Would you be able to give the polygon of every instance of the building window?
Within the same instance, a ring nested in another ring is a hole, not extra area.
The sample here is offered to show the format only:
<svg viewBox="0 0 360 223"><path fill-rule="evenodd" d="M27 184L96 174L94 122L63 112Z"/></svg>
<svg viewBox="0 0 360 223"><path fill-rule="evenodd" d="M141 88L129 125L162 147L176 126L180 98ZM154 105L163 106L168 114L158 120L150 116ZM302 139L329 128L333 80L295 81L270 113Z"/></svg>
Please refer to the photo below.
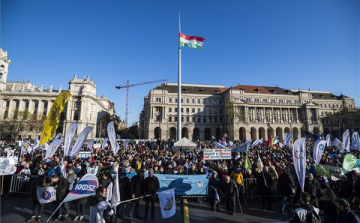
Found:
<svg viewBox="0 0 360 223"><path fill-rule="evenodd" d="M195 113L195 108L192 108L192 113Z"/></svg>
<svg viewBox="0 0 360 223"><path fill-rule="evenodd" d="M175 99L175 103L179 102L177 101L179 100Z"/></svg>
<svg viewBox="0 0 360 223"><path fill-rule="evenodd" d="M186 103L190 103L188 98L187 100L186 98Z"/></svg>
<svg viewBox="0 0 360 223"><path fill-rule="evenodd" d="M260 102L260 99L255 99L255 102L258 103Z"/></svg>
<svg viewBox="0 0 360 223"><path fill-rule="evenodd" d="M222 100L220 98L219 103L220 104L222 104Z"/></svg>
<svg viewBox="0 0 360 223"><path fill-rule="evenodd" d="M74 114L74 118L72 119L76 121L79 120L79 116L78 111L75 111Z"/></svg>
<svg viewBox="0 0 360 223"><path fill-rule="evenodd" d="M218 109L214 108L214 114L217 114L217 110Z"/></svg>
<svg viewBox="0 0 360 223"><path fill-rule="evenodd" d="M169 103L172 103L172 98L169 98Z"/></svg>
<svg viewBox="0 0 360 223"><path fill-rule="evenodd" d="M220 119L220 123L224 122L223 121L221 116L219 119Z"/></svg>
<svg viewBox="0 0 360 223"><path fill-rule="evenodd" d="M202 109L198 108L198 112L201 112L201 110Z"/></svg>
<svg viewBox="0 0 360 223"><path fill-rule="evenodd" d="M179 109L175 108L175 112L179 111L177 110Z"/></svg>
<svg viewBox="0 0 360 223"><path fill-rule="evenodd" d="M210 123L212 122L212 118L210 116L208 119L209 124Z"/></svg>
<svg viewBox="0 0 360 223"><path fill-rule="evenodd" d="M172 122L172 118L173 117L169 116L169 122Z"/></svg>
<svg viewBox="0 0 360 223"><path fill-rule="evenodd" d="M192 99L192 103L195 104L195 99Z"/></svg>
<svg viewBox="0 0 360 223"><path fill-rule="evenodd" d="M169 112L170 114L172 112L172 108L170 106L168 110Z"/></svg>
<svg viewBox="0 0 360 223"><path fill-rule="evenodd" d="M207 120L205 119L207 119L205 115L203 118L203 123L206 123Z"/></svg>
<svg viewBox="0 0 360 223"><path fill-rule="evenodd" d="M181 112L183 113L183 108L181 108Z"/></svg>
<svg viewBox="0 0 360 223"><path fill-rule="evenodd" d="M181 120L181 122L184 122L184 117L182 115Z"/></svg>
<svg viewBox="0 0 360 223"><path fill-rule="evenodd" d="M267 103L269 101L267 99L263 99L263 103Z"/></svg>
<svg viewBox="0 0 360 223"><path fill-rule="evenodd" d="M186 120L186 122L189 122L189 117L187 115Z"/></svg>
<svg viewBox="0 0 360 223"><path fill-rule="evenodd" d="M195 122L195 116L192 116L192 122Z"/></svg>
<svg viewBox="0 0 360 223"><path fill-rule="evenodd" d="M199 115L197 118L197 122L200 123L201 121L201 117Z"/></svg>
<svg viewBox="0 0 360 223"><path fill-rule="evenodd" d="M183 99L181 99L181 103L183 103Z"/></svg>
<svg viewBox="0 0 360 223"><path fill-rule="evenodd" d="M178 120L177 115L175 118L175 122L179 121Z"/></svg>
<svg viewBox="0 0 360 223"><path fill-rule="evenodd" d="M186 111L188 114L190 109L188 107L187 109L186 107Z"/></svg>
<svg viewBox="0 0 360 223"><path fill-rule="evenodd" d="M198 100L198 104L202 103L201 102L199 98Z"/></svg>
<svg viewBox="0 0 360 223"><path fill-rule="evenodd" d="M215 116L214 119L214 123L215 123L219 122L217 120L217 116Z"/></svg>
<svg viewBox="0 0 360 223"><path fill-rule="evenodd" d="M222 109L220 107L219 112L221 115L222 113Z"/></svg>
<svg viewBox="0 0 360 223"><path fill-rule="evenodd" d="M156 102L161 102L161 98L157 97L156 100Z"/></svg>

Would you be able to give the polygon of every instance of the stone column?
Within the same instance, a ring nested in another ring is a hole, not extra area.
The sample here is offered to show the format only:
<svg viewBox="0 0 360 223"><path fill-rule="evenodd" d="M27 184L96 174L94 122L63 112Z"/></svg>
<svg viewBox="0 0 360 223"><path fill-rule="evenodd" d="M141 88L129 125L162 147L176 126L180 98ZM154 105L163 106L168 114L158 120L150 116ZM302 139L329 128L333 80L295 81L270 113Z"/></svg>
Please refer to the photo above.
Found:
<svg viewBox="0 0 360 223"><path fill-rule="evenodd" d="M50 109L52 104L51 100L47 100L47 109L46 114L49 114Z"/></svg>
<svg viewBox="0 0 360 223"><path fill-rule="evenodd" d="M290 108L288 106L288 118L287 119L288 123L289 123L291 119L290 112Z"/></svg>
<svg viewBox="0 0 360 223"><path fill-rule="evenodd" d="M245 112L245 121L248 122L249 122L249 115L248 110L248 106L245 106L245 110L244 108Z"/></svg>
<svg viewBox="0 0 360 223"><path fill-rule="evenodd" d="M283 115L282 108L280 108L280 123L283 123L284 119L283 121Z"/></svg>
<svg viewBox="0 0 360 223"><path fill-rule="evenodd" d="M271 115L271 122L274 123L274 109L272 106L271 110L272 108Z"/></svg>
<svg viewBox="0 0 360 223"><path fill-rule="evenodd" d="M153 118L153 106L151 106L151 113L150 120L154 119Z"/></svg>
<svg viewBox="0 0 360 223"><path fill-rule="evenodd" d="M295 108L295 112L296 118L294 120L297 122L295 123L299 123L298 109L299 108Z"/></svg>
<svg viewBox="0 0 360 223"><path fill-rule="evenodd" d="M255 119L254 120L256 124L259 120L258 119L257 107L255 107Z"/></svg>
<svg viewBox="0 0 360 223"><path fill-rule="evenodd" d="M263 109L263 123L266 123L266 110L264 106Z"/></svg>

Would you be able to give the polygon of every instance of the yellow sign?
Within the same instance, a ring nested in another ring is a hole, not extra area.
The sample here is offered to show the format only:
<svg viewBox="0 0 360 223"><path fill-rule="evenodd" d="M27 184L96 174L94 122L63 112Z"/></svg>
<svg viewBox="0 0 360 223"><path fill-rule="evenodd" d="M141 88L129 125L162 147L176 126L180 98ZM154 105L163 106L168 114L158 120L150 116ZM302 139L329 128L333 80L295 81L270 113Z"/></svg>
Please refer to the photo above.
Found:
<svg viewBox="0 0 360 223"><path fill-rule="evenodd" d="M59 124L58 122L59 120L60 114L64 108L66 103L69 99L71 95L69 91L63 91L58 95L53 104L47 116L42 133L42 134L39 145L43 145L46 143L54 136Z"/></svg>

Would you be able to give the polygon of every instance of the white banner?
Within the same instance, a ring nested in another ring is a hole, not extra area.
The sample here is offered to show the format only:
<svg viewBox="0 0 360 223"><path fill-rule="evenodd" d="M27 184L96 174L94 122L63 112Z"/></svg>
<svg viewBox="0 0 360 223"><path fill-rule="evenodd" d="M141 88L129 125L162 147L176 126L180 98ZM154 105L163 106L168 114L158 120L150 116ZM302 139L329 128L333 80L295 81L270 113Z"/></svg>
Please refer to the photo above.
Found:
<svg viewBox="0 0 360 223"><path fill-rule="evenodd" d="M251 146L253 147L263 143L263 138L257 140L255 140Z"/></svg>
<svg viewBox="0 0 360 223"><path fill-rule="evenodd" d="M54 187L38 187L37 190L37 197L40 204L50 203L51 202L56 200L56 189L55 191Z"/></svg>
<svg viewBox="0 0 360 223"><path fill-rule="evenodd" d="M54 155L56 151L62 142L62 140L60 139L56 139L54 140L53 140L49 146L49 148L47 150L46 154L45 159L50 158Z"/></svg>
<svg viewBox="0 0 360 223"><path fill-rule="evenodd" d="M331 146L331 141L330 134L328 134L326 135L327 147L330 148Z"/></svg>
<svg viewBox="0 0 360 223"><path fill-rule="evenodd" d="M293 160L295 169L302 191L304 191L305 176L306 168L306 155L305 138L300 138L295 141L293 148Z"/></svg>
<svg viewBox="0 0 360 223"><path fill-rule="evenodd" d="M35 138L33 146L33 150L35 150L39 148L39 141L40 140L36 139Z"/></svg>
<svg viewBox="0 0 360 223"><path fill-rule="evenodd" d="M69 155L70 157L74 158L78 153L82 147L87 138L88 134L92 131L93 127L88 127L90 126L86 127L85 127L81 133L79 135Z"/></svg>
<svg viewBox="0 0 360 223"><path fill-rule="evenodd" d="M116 154L117 154L119 147L118 143L116 141L116 135L114 126L114 122L112 121L108 123L107 128L108 137L113 151L115 155Z"/></svg>
<svg viewBox="0 0 360 223"><path fill-rule="evenodd" d="M120 189L118 175L120 174L115 174L114 184L113 191L111 199L111 206L114 207L115 207L120 204L121 200L120 195Z"/></svg>
<svg viewBox="0 0 360 223"><path fill-rule="evenodd" d="M343 133L342 137L344 146L344 148L348 153L350 150L350 133L348 129Z"/></svg>
<svg viewBox="0 0 360 223"><path fill-rule="evenodd" d="M169 190L158 192L159 199L162 216L163 219L172 217L176 212L176 203L174 189L169 189Z"/></svg>
<svg viewBox="0 0 360 223"><path fill-rule="evenodd" d="M204 160L216 160L227 159L231 159L231 149L205 149L204 148L203 153Z"/></svg>
<svg viewBox="0 0 360 223"><path fill-rule="evenodd" d="M64 155L69 156L70 154L71 149L73 140L75 136L78 123L76 121L75 123L71 123L69 127L67 128L64 141Z"/></svg>
<svg viewBox="0 0 360 223"><path fill-rule="evenodd" d="M7 157L9 158L0 157L0 175L11 175L15 173L17 169L17 163L18 159L14 157Z"/></svg>
<svg viewBox="0 0 360 223"><path fill-rule="evenodd" d="M108 141L108 138L104 138L106 139L103 139L101 147L102 151L106 146Z"/></svg>
<svg viewBox="0 0 360 223"><path fill-rule="evenodd" d="M318 165L320 164L320 160L321 158L327 143L326 140L324 140L318 139L315 143L313 150L313 159L315 160L315 164Z"/></svg>
<svg viewBox="0 0 360 223"><path fill-rule="evenodd" d="M63 202L66 202L79 199L85 197L91 196L96 194L96 188L100 187L99 186L98 180L96 176L91 174L86 174L80 179L74 187L69 193L66 197Z"/></svg>

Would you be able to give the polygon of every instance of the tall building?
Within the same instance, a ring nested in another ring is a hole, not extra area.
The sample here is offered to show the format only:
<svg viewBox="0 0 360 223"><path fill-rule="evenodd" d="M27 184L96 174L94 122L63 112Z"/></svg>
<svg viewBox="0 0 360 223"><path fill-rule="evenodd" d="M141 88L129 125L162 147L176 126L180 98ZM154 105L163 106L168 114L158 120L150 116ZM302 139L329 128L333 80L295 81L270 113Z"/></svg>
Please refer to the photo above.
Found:
<svg viewBox="0 0 360 223"><path fill-rule="evenodd" d="M7 81L8 75L8 69L11 62L8 57L7 52L0 49L0 125L7 120L11 120L18 119L19 112L26 111L35 117L42 117L47 115L54 101L58 95L63 89L61 85L55 90L51 84L48 89L44 89L43 84L39 87L32 84L28 81ZM56 132L64 134L67 128L72 122L78 122L77 135L87 126L93 127L93 131L89 134L88 138L98 137L100 132L103 132L106 126L101 119L107 115L115 115L114 104L109 101L105 95L101 96L96 96L96 84L88 77L81 79L75 75L69 82L68 90L71 94L71 97L67 103L65 108L60 115L59 126ZM41 132L33 130L31 125L19 134L19 138L40 138Z"/></svg>
<svg viewBox="0 0 360 223"><path fill-rule="evenodd" d="M230 140L239 140L244 141L248 139L256 140L262 138L267 141L271 134L276 134L281 141L285 133L293 132L295 139L304 135L304 131L309 131L318 134L326 134L332 132L336 126L323 120L323 118L345 107L351 109L355 109L355 100L344 95L337 96L329 91L297 90L284 89L279 87L274 87L239 85L228 88L222 86L204 85L182 84L182 123L181 136L194 140L210 140L213 135L218 140L223 133L227 133ZM152 139L176 139L177 105L177 84L167 83L150 90L149 95L144 98L144 106L140 116L140 125L142 137Z"/></svg>

